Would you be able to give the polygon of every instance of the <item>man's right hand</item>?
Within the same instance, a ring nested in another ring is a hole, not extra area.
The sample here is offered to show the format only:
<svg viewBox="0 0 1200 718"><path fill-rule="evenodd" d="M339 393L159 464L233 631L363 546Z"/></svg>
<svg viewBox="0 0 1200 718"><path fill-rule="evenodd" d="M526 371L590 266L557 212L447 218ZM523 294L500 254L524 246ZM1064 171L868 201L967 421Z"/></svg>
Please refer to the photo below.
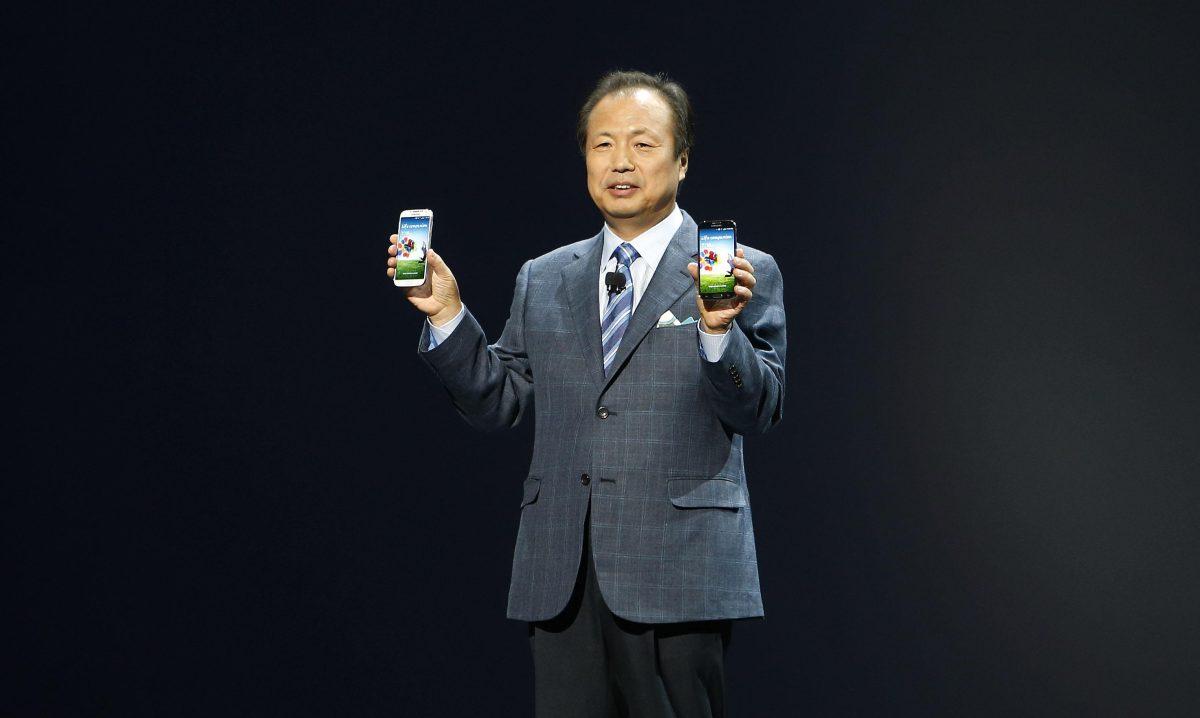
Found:
<svg viewBox="0 0 1200 718"><path fill-rule="evenodd" d="M414 306L426 315L432 325L439 326L454 318L462 308L462 304L457 283L452 273L441 257L431 249L426 249L426 281L420 286L405 288L407 297ZM394 277L398 242L398 235L392 233L388 250L387 271L389 278Z"/></svg>

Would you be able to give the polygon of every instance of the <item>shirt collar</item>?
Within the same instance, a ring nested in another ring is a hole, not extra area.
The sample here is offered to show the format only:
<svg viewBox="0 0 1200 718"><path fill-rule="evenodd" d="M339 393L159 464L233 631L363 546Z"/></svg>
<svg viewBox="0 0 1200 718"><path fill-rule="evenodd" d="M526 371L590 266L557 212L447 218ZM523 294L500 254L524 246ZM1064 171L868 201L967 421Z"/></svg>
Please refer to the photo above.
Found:
<svg viewBox="0 0 1200 718"><path fill-rule="evenodd" d="M660 261L670 242L681 225L683 220L681 211L676 203L671 213L657 224L631 240L623 240L614 233L606 222L603 231L604 244L601 268L607 265L615 249L624 241L629 241L638 252L640 257L647 261L648 269L652 271Z"/></svg>

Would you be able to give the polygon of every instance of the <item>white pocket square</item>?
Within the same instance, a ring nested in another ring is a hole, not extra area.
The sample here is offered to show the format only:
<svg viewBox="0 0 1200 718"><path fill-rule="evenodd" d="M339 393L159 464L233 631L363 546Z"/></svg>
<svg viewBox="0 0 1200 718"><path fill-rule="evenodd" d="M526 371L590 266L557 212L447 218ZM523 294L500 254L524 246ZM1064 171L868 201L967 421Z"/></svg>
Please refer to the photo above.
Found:
<svg viewBox="0 0 1200 718"><path fill-rule="evenodd" d="M683 320L678 319L672 312L668 310L659 319L656 328L670 327L695 323L697 320L693 317L689 317Z"/></svg>

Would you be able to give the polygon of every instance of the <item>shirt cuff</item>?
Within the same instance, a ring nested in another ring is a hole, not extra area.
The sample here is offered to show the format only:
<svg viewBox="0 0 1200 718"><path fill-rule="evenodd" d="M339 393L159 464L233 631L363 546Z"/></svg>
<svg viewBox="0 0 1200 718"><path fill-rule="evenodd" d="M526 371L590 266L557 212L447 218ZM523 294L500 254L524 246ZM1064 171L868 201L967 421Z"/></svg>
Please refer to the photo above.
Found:
<svg viewBox="0 0 1200 718"><path fill-rule="evenodd" d="M722 334L711 334L703 330L701 322L697 322L701 348L701 352L705 359L710 362L715 362L719 361L728 342L729 336L729 330Z"/></svg>
<svg viewBox="0 0 1200 718"><path fill-rule="evenodd" d="M461 322L465 314L465 304L463 304L456 316L441 326L435 326L427 320L431 337L433 340L431 344L436 345L444 342Z"/></svg>

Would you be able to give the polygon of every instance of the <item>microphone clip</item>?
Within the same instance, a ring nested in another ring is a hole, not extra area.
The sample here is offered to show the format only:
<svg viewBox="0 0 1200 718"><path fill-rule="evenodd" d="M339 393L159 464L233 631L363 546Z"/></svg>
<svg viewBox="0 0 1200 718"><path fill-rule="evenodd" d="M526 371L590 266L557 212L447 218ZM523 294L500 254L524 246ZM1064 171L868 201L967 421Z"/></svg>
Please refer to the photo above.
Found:
<svg viewBox="0 0 1200 718"><path fill-rule="evenodd" d="M607 272L605 276L605 283L609 294L620 293L626 288L627 281L625 275L619 272Z"/></svg>

